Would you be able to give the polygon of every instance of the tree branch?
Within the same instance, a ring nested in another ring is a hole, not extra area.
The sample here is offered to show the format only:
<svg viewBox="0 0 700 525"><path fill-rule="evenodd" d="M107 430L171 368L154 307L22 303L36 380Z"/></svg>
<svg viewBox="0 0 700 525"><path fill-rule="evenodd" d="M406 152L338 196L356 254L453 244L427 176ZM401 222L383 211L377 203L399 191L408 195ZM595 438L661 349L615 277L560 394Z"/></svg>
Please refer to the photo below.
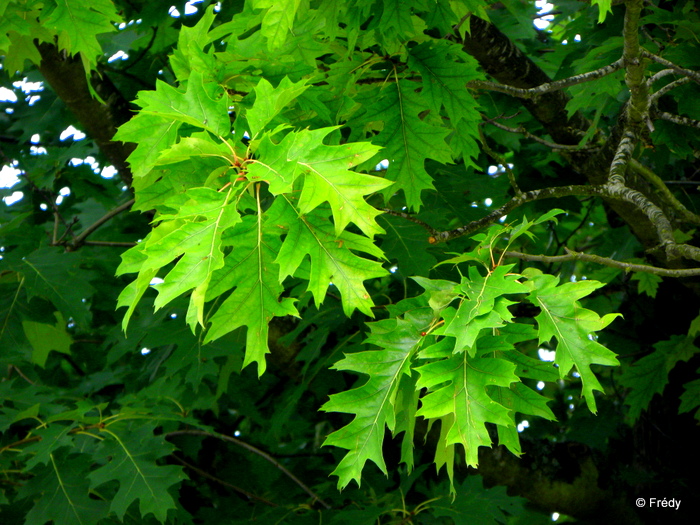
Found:
<svg viewBox="0 0 700 525"><path fill-rule="evenodd" d="M569 117L566 108L569 98L565 91L549 91L552 86L561 86L555 83L512 42L493 25L481 19L473 17L470 21L470 33L465 35L462 43L464 50L476 58L486 73L500 83L512 88L518 88L512 94L527 94L525 90L536 89L543 84L545 93L538 96L536 100L521 98L521 103L543 126L546 133L550 135L554 143L565 145L577 145L590 128L590 123L578 111ZM631 159L627 142L621 150L620 145L627 123L627 109L623 108L623 114L603 145L598 151L583 150L575 151L560 149L560 153L592 184L600 186L606 184L613 160L618 153L618 160ZM647 249L658 247L658 228L649 220L648 215L627 199L608 201L608 205L626 222ZM666 206L648 181L635 171L626 173L625 185L635 190L659 207ZM611 66L613 70L622 67L624 56ZM632 61L636 54L629 48L628 59ZM628 32L637 24L629 25L636 20L631 18L628 22ZM642 115L642 123L649 125L652 121ZM602 74L608 71L606 66L596 74ZM637 55L646 53L640 47ZM633 144L641 132L637 132L633 140ZM630 44L638 43L638 38ZM453 40L461 40L453 36Z"/></svg>
<svg viewBox="0 0 700 525"><path fill-rule="evenodd" d="M625 183L625 172L634 151L638 139L637 134L631 125L624 131L609 170L608 179L610 183L624 185Z"/></svg>
<svg viewBox="0 0 700 525"><path fill-rule="evenodd" d="M390 215L396 216L417 224L426 229L430 236L434 236L438 231L428 224L418 219L411 214L401 211L397 211L387 208L380 208L381 211Z"/></svg>
<svg viewBox="0 0 700 525"><path fill-rule="evenodd" d="M659 98L678 86L688 83L691 79L688 77L683 77L674 81L673 81L659 89L650 96L650 102L652 103L656 102ZM676 71L670 70L663 70L666 71L671 71L673 74ZM651 84L648 80L647 85Z"/></svg>
<svg viewBox="0 0 700 525"><path fill-rule="evenodd" d="M572 76L561 80L544 83L532 88L519 88L491 82L483 81L472 81L466 85L471 88L482 89L499 92L525 99L534 99L543 94L564 89L564 88L598 79L608 75L622 68L623 64L623 59L619 59L611 64L590 72Z"/></svg>
<svg viewBox="0 0 700 525"><path fill-rule="evenodd" d="M599 195L600 193L596 186L584 185L573 185L569 186L552 187L522 193L513 198L507 203L482 218L457 228L446 231L433 231L432 237L435 241L430 244L445 242L455 238L470 234L484 227L494 223L514 209L528 202L549 198L557 198L575 195Z"/></svg>
<svg viewBox="0 0 700 525"><path fill-rule="evenodd" d="M539 137L529 132L523 127L514 128L506 126L497 122L493 119L486 120L486 122L498 128L508 132L522 134L526 137L553 149L558 150L579 151L592 150L597 149L594 147L583 147L576 145L572 145L558 144Z"/></svg>
<svg viewBox="0 0 700 525"><path fill-rule="evenodd" d="M700 268L682 269L670 269L641 264L627 263L615 260L611 258L574 251L565 247L566 255L549 256L543 255L536 255L513 251L507 251L503 252L506 257L512 257L522 260L549 263L558 263L578 260L595 263L609 267L621 269L627 272L636 272L649 273L665 277L688 277L700 275Z"/></svg>
<svg viewBox="0 0 700 525"><path fill-rule="evenodd" d="M673 74L677 74L676 70L668 68L670 69L665 69L658 72L654 74L646 81L648 86L651 87L655 82L664 77Z"/></svg>
<svg viewBox="0 0 700 525"><path fill-rule="evenodd" d="M699 128L700 128L700 121L686 117L681 116L673 114L666 112L657 112L654 116L660 119L672 122L676 124Z"/></svg>
<svg viewBox="0 0 700 525"><path fill-rule="evenodd" d="M107 241L85 241L81 244L86 245L100 246L119 247L132 247L138 244L134 242L129 242Z"/></svg>
<svg viewBox="0 0 700 525"><path fill-rule="evenodd" d="M657 193L663 200L666 206L673 211L678 218L683 221L692 224L700 224L700 216L689 211L673 194L666 186L667 181L662 181L658 175L646 166L635 159L630 160L629 168L644 177L655 189Z"/></svg>
<svg viewBox="0 0 700 525"><path fill-rule="evenodd" d="M251 452L260 456L269 462L281 471L303 490L315 500L319 502L323 507L330 510L331 506L329 505L315 493L275 459L271 456L263 451L243 441L233 437L222 434L209 432L200 430L180 430L168 433L165 437L167 438L179 435L198 435L215 438L233 443Z"/></svg>
<svg viewBox="0 0 700 525"><path fill-rule="evenodd" d="M684 75L690 78L697 83L700 84L700 73L681 67L670 61L652 53L641 47L641 55L669 68L673 69L679 73Z"/></svg>
<svg viewBox="0 0 700 525"><path fill-rule="evenodd" d="M529 89L545 84L552 84L551 79L507 37L492 24L477 17L470 17L470 31L462 38L455 36L450 37L461 43L465 51L476 58L486 73L503 85L521 89ZM523 105L541 123L555 142L561 144L578 144L589 126L588 121L578 112L569 117L565 107L570 97L563 90L557 90L540 94L536 102L528 98L521 99Z"/></svg>
<svg viewBox="0 0 700 525"><path fill-rule="evenodd" d="M171 457L183 465L204 477L229 488L243 495L249 499L253 499L272 507L278 507L279 505L245 490L239 487L220 479L197 467L187 462L174 454L171 454Z"/></svg>
<svg viewBox="0 0 700 525"><path fill-rule="evenodd" d="M87 82L86 74L79 56L69 57L52 44L43 43L36 45L43 59L38 67L47 82L76 117L80 125L89 137L93 139L110 163L115 166L122 181L130 188L132 180L132 174L125 161L135 146L112 140L118 126L129 120L131 116L127 101L105 75L99 76L94 72L91 82L94 90L105 102L100 102L93 97Z"/></svg>
<svg viewBox="0 0 700 525"><path fill-rule="evenodd" d="M624 43L622 60L625 68L625 81L631 96L626 108L628 121L636 135L639 131L642 123L648 116L649 101L647 84L644 80L645 66L642 60L641 47L639 41L639 20L642 8L642 0L627 0L626 5L626 10L624 19L623 34Z"/></svg>
<svg viewBox="0 0 700 525"><path fill-rule="evenodd" d="M134 204L135 199L130 199L130 200L106 213L105 215L96 221L77 236L71 244L72 248L75 249L84 244L87 237L102 225L113 217L126 210Z"/></svg>
<svg viewBox="0 0 700 525"><path fill-rule="evenodd" d="M559 198L567 196L593 196L606 197L627 202L631 204L647 217L656 230L657 242L654 251L661 249L667 258L671 260L683 257L700 262L700 248L686 244L677 244L673 236L673 228L670 222L661 209L640 192L628 187L621 183L613 181L607 184L595 186L589 185L573 185L547 188L526 192L516 196L507 203L482 218L460 227L446 231L434 231L429 240L430 244L443 242L472 233L486 226L494 223L514 209L528 202L550 198Z"/></svg>

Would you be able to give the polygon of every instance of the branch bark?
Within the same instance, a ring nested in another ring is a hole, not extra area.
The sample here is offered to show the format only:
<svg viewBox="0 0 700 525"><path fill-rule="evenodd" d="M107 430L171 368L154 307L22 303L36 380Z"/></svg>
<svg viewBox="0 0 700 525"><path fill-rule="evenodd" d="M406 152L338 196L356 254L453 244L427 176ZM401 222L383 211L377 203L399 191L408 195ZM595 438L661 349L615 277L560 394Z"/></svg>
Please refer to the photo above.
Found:
<svg viewBox="0 0 700 525"><path fill-rule="evenodd" d="M676 200L668 198L667 192L660 192L653 182L643 175L638 168L628 169L632 163L635 147L644 131L644 126L650 127L648 84L644 77L644 57L650 58L670 69L695 80L700 75L647 52L639 45L638 24L642 7L642 0L630 0L627 4L624 33L625 44L623 56L612 64L591 72L554 82L512 42L492 24L476 17L471 18L470 33L461 40L464 50L476 58L485 71L502 87L497 90L519 97L524 107L540 122L557 145L577 145L591 124L577 112L568 118L566 107L569 97L561 88L593 78L598 78L625 66L626 81L631 94L630 102L622 108L618 122L603 146L596 151L570 151L560 148L560 152L588 183L600 187L605 186L611 178L619 185L597 194L604 197L609 206L627 223L643 245L649 250L656 249L661 265L667 266L679 253L667 250L658 251L659 244L672 245L673 220L680 215ZM472 224L477 227L492 222L497 211ZM457 231L436 235L438 242L447 239ZM467 233L475 230L470 225L457 229ZM695 124L680 117L676 122L691 125ZM489 82L477 87L494 88ZM562 190L557 189L551 196L557 196Z"/></svg>
<svg viewBox="0 0 700 525"><path fill-rule="evenodd" d="M118 126L129 120L132 115L128 107L128 103L117 89L105 75L92 74L91 83L94 90L104 102L99 101L93 97L87 79L85 70L79 57L69 57L54 45L40 42L37 46L42 58L38 67L46 81L75 116L86 134L94 140L107 159L117 170L122 181L130 188L132 181L132 175L126 160L135 146L112 140Z"/></svg>

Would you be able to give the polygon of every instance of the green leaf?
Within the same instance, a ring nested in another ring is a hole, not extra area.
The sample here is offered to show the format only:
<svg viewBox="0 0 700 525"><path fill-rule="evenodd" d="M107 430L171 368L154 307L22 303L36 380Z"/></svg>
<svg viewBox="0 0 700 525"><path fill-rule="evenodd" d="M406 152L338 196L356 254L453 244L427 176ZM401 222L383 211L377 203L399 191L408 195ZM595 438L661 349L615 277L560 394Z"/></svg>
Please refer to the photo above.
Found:
<svg viewBox="0 0 700 525"><path fill-rule="evenodd" d="M166 149L161 149L161 153L158 158L156 164L159 165L176 163L190 160L194 157L221 159L222 163L226 165L232 165L234 160L231 153L230 145L213 142L206 133L202 133L201 136L184 137L177 143Z"/></svg>
<svg viewBox="0 0 700 525"><path fill-rule="evenodd" d="M294 84L286 75L275 89L265 78L261 78L255 88L256 98L252 108L248 109L246 113L246 117L250 128L250 132L253 137L258 136L269 123L281 112L284 107L288 105L303 93L308 87L305 80L301 80Z"/></svg>
<svg viewBox="0 0 700 525"><path fill-rule="evenodd" d="M205 343L218 338L242 326L247 326L246 351L243 367L253 362L258 363L258 374L262 375L266 367L265 356L269 351L267 342L268 336L268 324L273 317L280 317L288 315L298 316L293 299L288 297L280 299L283 288L279 280L279 267L274 261L278 254L280 242L279 237L281 230L270 234L271 227L263 228L263 216L244 216L242 227L238 227L226 241L236 248L225 259L224 267L213 275L207 301L235 287L211 318L211 326L205 338Z"/></svg>
<svg viewBox="0 0 700 525"><path fill-rule="evenodd" d="M346 354L345 358L332 367L338 370L349 370L369 375L368 381L360 387L330 396L330 400L322 406L321 410L355 414L352 422L329 435L323 444L336 446L349 450L333 472L339 477L338 488L343 489L354 479L360 486L362 470L367 460L372 460L386 475L387 471L382 452L385 425L392 431L396 429L396 401L402 375L410 375L410 361L421 340L420 334L410 322L402 319L390 319L369 324L371 334L365 342L379 346L382 350ZM413 391L403 391L403 396L413 396Z"/></svg>
<svg viewBox="0 0 700 525"><path fill-rule="evenodd" d="M38 65L41 61L41 55L34 42L35 38L47 41L52 38L52 33L36 23L31 31L27 31L31 36L17 33L17 30L10 29L11 25L1 23L7 21L6 17L0 17L0 35L7 35L7 39L4 44L0 43L0 49L4 50L3 69L10 71L22 71L27 60ZM39 14L39 10L25 14L36 19Z"/></svg>
<svg viewBox="0 0 700 525"><path fill-rule="evenodd" d="M430 122L430 118L421 119L421 114L429 109L415 90L414 84L406 80L401 80L385 87L376 101L370 106L364 118L366 122L379 121L384 124L380 132L372 141L384 147L382 154L390 161L386 178L396 181L396 186L392 187L392 193L401 189L404 193L408 206L417 211L422 204L421 191L433 188L432 178L425 169L425 159L430 158L443 163L452 161L452 154L445 141L449 131Z"/></svg>
<svg viewBox="0 0 700 525"><path fill-rule="evenodd" d="M694 337L698 336L697 335L700 331L700 315L697 315L691 322L688 331L688 336Z"/></svg>
<svg viewBox="0 0 700 525"><path fill-rule="evenodd" d="M129 322L138 304L146 290L148 289L158 272L159 268L154 268L144 271L140 271L136 279L127 285L122 291L118 297L117 304L117 308L127 306L128 308L122 320L122 330L126 333ZM123 263L127 262L133 257L138 257L139 263L143 261L144 259L142 250L136 250L132 249L122 255Z"/></svg>
<svg viewBox="0 0 700 525"><path fill-rule="evenodd" d="M397 0L381 0L382 7L381 16L379 22L379 26L382 30L378 32L378 38L385 43L386 48L393 50L396 41L403 42L413 33L415 28L412 14L411 4Z"/></svg>
<svg viewBox="0 0 700 525"><path fill-rule="evenodd" d="M608 13L612 13L612 0L592 0L592 5L598 5L599 9L598 23L603 23Z"/></svg>
<svg viewBox="0 0 700 525"><path fill-rule="evenodd" d="M663 281L660 276L646 272L636 272L630 279L638 281L638 292L640 295L644 293L650 297L655 298L659 285Z"/></svg>
<svg viewBox="0 0 700 525"><path fill-rule="evenodd" d="M686 383L684 386L685 392L680 396L681 402L679 409L679 413L691 412L700 406L700 379ZM694 418L700 420L700 410L696 410Z"/></svg>
<svg viewBox="0 0 700 525"><path fill-rule="evenodd" d="M116 31L115 22L120 22L122 18L117 15L115 6L111 0L95 0L87 4L80 0L56 0L54 9L46 9L42 14L41 19L44 25L55 30L58 35L57 46L71 54L80 53L86 72L93 70L97 63L96 57L103 55L102 48L96 37L101 34Z"/></svg>
<svg viewBox="0 0 700 525"><path fill-rule="evenodd" d="M151 115L174 122L185 123L210 132L220 137L229 135L231 125L228 110L228 98L223 88L216 83L206 82L202 74L197 71L192 71L184 93L161 81L156 81L156 91L141 91L136 102L142 107L140 115Z"/></svg>
<svg viewBox="0 0 700 525"><path fill-rule="evenodd" d="M476 353L475 342L483 329L494 329L502 326L511 320L512 316L507 310L507 306L512 303L502 297L503 295L526 293L529 289L518 281L519 275L509 273L513 265L497 266L493 271L488 272L484 278L474 266L469 267L469 278L463 278L460 288L466 297L455 312L446 312L444 334L456 337L455 352L462 352L466 348L472 356Z"/></svg>
<svg viewBox="0 0 700 525"><path fill-rule="evenodd" d="M55 525L89 525L99 523L108 513L108 503L90 498L88 473L93 460L88 454L71 454L68 448L62 447L48 454L48 463L31 471L34 475L22 488L20 494L35 499L33 507L26 515L24 524L43 524L50 521Z"/></svg>
<svg viewBox="0 0 700 525"><path fill-rule="evenodd" d="M486 392L486 387L490 385L506 387L520 379L514 374L515 366L504 359L472 357L464 352L416 368L420 375L417 387L429 389L429 393L422 399L422 405L416 415L431 419L442 419L444 436L440 436L444 447L460 444L464 447L466 463L471 466L478 465L478 447L491 445L491 439L485 423L493 423L505 426L514 426L509 410L489 397Z"/></svg>
<svg viewBox="0 0 700 525"><path fill-rule="evenodd" d="M274 193L291 191L293 181L303 173L303 187L296 206L301 214L307 214L325 202L329 203L333 213L336 235L340 235L351 221L369 237L384 232L375 220L381 212L366 202L363 196L386 189L392 182L375 176L354 172L349 169L374 156L379 148L369 143L351 143L335 146L323 144L324 138L336 128L324 128L312 131L291 132L276 146L265 140L260 150L260 160L250 165L250 176L270 180L270 191Z"/></svg>
<svg viewBox="0 0 700 525"><path fill-rule="evenodd" d="M66 320L72 318L79 327L85 328L89 325L91 314L88 306L88 300L95 294L95 289L90 282L92 274L80 267L82 259L78 253L61 253L60 249L45 247L37 250L15 263L11 263L12 268L24 275L28 298L39 296L47 299L52 302Z"/></svg>
<svg viewBox="0 0 700 525"><path fill-rule="evenodd" d="M134 143L138 145L128 158L134 177L144 177L155 165L161 153L176 142L178 135L178 130L183 122L157 115L149 115L141 112L138 115L122 125L114 136L114 140Z"/></svg>
<svg viewBox="0 0 700 525"><path fill-rule="evenodd" d="M170 219L178 222L178 229L163 238L155 245L151 245L146 241L144 252L149 258L144 264L143 269L163 266L162 261L184 254L174 267L165 277L163 283L156 286L158 293L154 306L160 308L181 294L193 288L195 300L190 307L196 310L195 318L203 325L203 304L208 282L213 272L223 267L222 236L223 232L241 220L240 216L234 205L229 203L232 192L231 186L227 192L219 192L206 188L194 188L179 196L166 202L179 211L172 215L161 214L161 219Z"/></svg>
<svg viewBox="0 0 700 525"><path fill-rule="evenodd" d="M401 376L396 398L394 403L396 416L396 422L393 434L396 435L403 432L401 447L401 462L405 464L409 473L414 469L414 457L413 453L415 440L415 428L417 420L416 414L418 409L420 392L416 385L418 378L418 374L414 373L410 377L406 375Z"/></svg>
<svg viewBox="0 0 700 525"><path fill-rule="evenodd" d="M355 309L373 317L371 308L374 304L364 285L365 280L385 276L388 272L382 268L380 263L359 256L354 252L363 252L380 258L384 255L370 240L362 236L345 231L337 237L334 232L334 224L328 219L329 209L318 208L305 215L301 215L288 200L279 197L269 212L270 216L269 221L277 225L281 229L287 229L287 233L275 262L280 266L280 280L295 274L308 254L311 265L308 288L313 294L316 304L320 306L331 283L341 292L344 313L349 317Z"/></svg>
<svg viewBox="0 0 700 525"><path fill-rule="evenodd" d="M631 423L636 422L640 415L648 406L655 394L662 394L668 382L668 373L681 361L687 361L694 355L700 351L693 343L693 337L676 335L667 340L654 344L654 352L636 361L625 370L620 379L621 384L630 389L625 398L625 403L630 407L627 417Z"/></svg>
<svg viewBox="0 0 700 525"><path fill-rule="evenodd" d="M437 517L447 517L452 519L456 525L507 523L511 520L515 519L514 523L521 523L519 519L515 517L525 513L525 505L528 500L524 498L508 496L506 487L500 486L493 487L488 489L484 488L482 478L477 475L470 475L463 482L455 487L455 497L449 505L436 506L433 514ZM524 521L522 523L542 523L539 521Z"/></svg>
<svg viewBox="0 0 700 525"><path fill-rule="evenodd" d="M52 350L68 355L71 355L70 348L73 341L71 336L66 330L66 323L60 312L53 312L56 319L56 325L52 325L30 321L23 321L22 325L26 336L33 348L32 361L43 368L45 366L48 355Z"/></svg>
<svg viewBox="0 0 700 525"><path fill-rule="evenodd" d="M379 217L379 224L387 231L383 237L381 247L388 259L394 261L403 276L413 276L425 274L434 266L437 260L429 249L428 235L425 229L419 225L401 218L387 214Z"/></svg>
<svg viewBox="0 0 700 525"><path fill-rule="evenodd" d="M210 48L206 55L203 49L216 38L210 30L212 24L215 19L214 5L209 5L200 20L192 28L184 25L177 29L177 47L170 57L169 62L178 81L186 80L194 69L203 72L209 72L217 67L213 55L213 48Z"/></svg>
<svg viewBox="0 0 700 525"><path fill-rule="evenodd" d="M154 435L155 423L141 420L133 422L127 427L106 426L99 431L102 438L99 451L104 464L88 475L92 488L97 488L105 483L115 480L119 482L119 487L110 504L110 510L122 521L127 510L134 501L139 500L139 507L142 519L151 512L162 524L166 519L168 510L176 508L174 499L168 489L185 479L181 467L170 465L160 466L155 462L160 458L171 453L174 447L165 441L162 435L158 436Z"/></svg>
<svg viewBox="0 0 700 525"><path fill-rule="evenodd" d="M483 76L478 70L478 62L462 50L461 46L444 41L433 43L423 43L412 48L409 55L409 65L421 73L425 98L430 105L431 110L438 114L443 106L449 119L449 125L456 135L460 150L466 165L473 165L480 152L478 141L479 137L478 124L481 120L479 105L465 86L469 82Z"/></svg>
<svg viewBox="0 0 700 525"><path fill-rule="evenodd" d="M222 249L222 233L241 220L234 204L229 203L234 187L230 187L226 193L207 188L193 188L166 201L166 205L178 211L174 213L160 215L161 224L140 244L125 254L117 273L128 273L138 267L139 275L137 282L121 294L118 306L129 306L125 322L153 277L154 272L182 255L176 265L164 278L164 282L156 286L158 293L154 306L158 309L189 290L194 289L190 310L192 320L203 325L203 313L204 297L213 272L223 267L224 255Z"/></svg>
<svg viewBox="0 0 700 525"><path fill-rule="evenodd" d="M558 366L561 379L567 376L574 365L581 377L583 394L589 408L592 412L596 413L596 404L593 390L604 391L590 366L596 364L614 366L619 364L615 354L596 341L594 333L604 328L620 314L609 314L601 318L594 312L582 307L577 301L604 285L599 282L590 280L560 284L558 277L543 274L537 270L529 269L523 273L528 277L527 285L533 290L527 299L540 308L542 312L536 316L539 332L539 343L548 342L554 337L557 341L555 362Z"/></svg>
<svg viewBox="0 0 700 525"><path fill-rule="evenodd" d="M283 45L293 25L295 17L302 0L253 0L253 7L257 9L268 8L263 18L261 30L262 35L266 37L268 41L268 50L274 51Z"/></svg>

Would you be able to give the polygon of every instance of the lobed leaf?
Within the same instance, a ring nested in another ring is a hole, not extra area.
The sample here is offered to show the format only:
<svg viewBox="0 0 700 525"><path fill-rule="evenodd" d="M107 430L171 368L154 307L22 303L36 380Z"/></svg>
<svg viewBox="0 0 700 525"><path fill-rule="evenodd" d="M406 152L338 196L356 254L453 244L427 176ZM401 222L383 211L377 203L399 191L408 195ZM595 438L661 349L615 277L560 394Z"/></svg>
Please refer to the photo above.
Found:
<svg viewBox="0 0 700 525"><path fill-rule="evenodd" d="M20 495L36 498L31 509L26 515L25 524L43 524L50 521L55 525L95 525L108 515L108 504L103 501L92 499L89 494L90 483L88 474L92 461L91 455L71 453L69 447L61 447L48 455L48 461L43 465L33 469L34 476L23 486Z"/></svg>
<svg viewBox="0 0 700 525"><path fill-rule="evenodd" d="M247 326L246 349L243 367L253 362L258 363L258 374L262 375L266 367L265 356L269 351L267 342L268 336L268 324L273 317L280 317L288 315L298 316L293 298L279 298L284 289L279 280L279 266L274 262L279 249L279 232L276 236L269 232L269 228L263 228L263 216L244 216L242 227L237 228L226 240L235 247L226 257L223 268L213 274L206 299L209 300L233 288L232 292L210 318L211 326L205 337L205 344L243 326Z"/></svg>
<svg viewBox="0 0 700 525"><path fill-rule="evenodd" d="M402 319L390 319L369 324L372 332L366 342L381 346L382 350L362 352L347 355L332 367L338 370L348 370L369 375L368 381L362 386L331 396L329 401L323 405L322 410L355 414L352 422L329 435L323 444L336 446L349 450L333 472L339 477L338 486L342 490L353 478L360 486L362 469L367 461L371 460L386 474L386 466L383 458L382 447L385 426L392 430L396 429L397 399L402 376L410 376L410 361L420 342L420 334L410 322ZM402 390L402 396L412 397L414 390Z"/></svg>
<svg viewBox="0 0 700 525"><path fill-rule="evenodd" d="M416 414L430 419L451 418L443 421L445 435L440 437L444 446L460 444L464 447L466 463L472 467L478 464L478 446L491 446L491 439L485 423L493 423L505 426L515 426L507 408L490 398L485 391L487 386L509 387L511 383L518 382L519 378L514 374L515 366L504 359L472 357L464 352L418 367L420 378L417 384L418 388L428 388L429 392L422 400L422 405Z"/></svg>
<svg viewBox="0 0 700 525"><path fill-rule="evenodd" d="M166 522L168 510L176 508L175 502L169 491L169 488L185 479L181 467L171 465L161 466L156 463L158 459L170 453L174 447L165 441L163 437L154 435L155 423L141 420L133 422L127 427L117 430L110 426L103 428L100 432L102 439L99 452L104 464L89 474L90 486L96 488L115 479L119 483L119 487L110 504L110 511L114 512L121 521L131 504L138 500L142 519L151 512L160 523Z"/></svg>
<svg viewBox="0 0 700 525"><path fill-rule="evenodd" d="M317 306L322 303L331 284L337 287L341 294L344 313L349 317L355 309L373 317L371 308L374 304L364 285L364 281L389 274L378 262L360 256L353 252L364 252L380 259L383 254L370 240L362 236L345 231L337 237L334 232L334 226L328 217L330 211L320 207L305 215L300 214L293 206L291 202L285 199L277 199L270 211L270 221L287 231L284 241L275 261L280 267L280 280L295 274L308 255L311 265L308 288L313 295Z"/></svg>
<svg viewBox="0 0 700 525"><path fill-rule="evenodd" d="M446 129L421 118L421 114L429 109L415 92L415 86L407 80L400 80L385 87L376 101L368 107L364 120L369 122L382 121L383 127L373 142L384 147L383 154L389 161L387 178L396 182L396 186L392 188L392 192L399 190L404 192L408 206L417 211L422 203L421 194L423 190L433 189L432 178L424 168L427 157L446 164L452 160L452 154L445 140L449 133Z"/></svg>
<svg viewBox="0 0 700 525"><path fill-rule="evenodd" d="M528 269L524 274L528 276L527 284L532 290L528 298L534 304L540 307L541 313L536 316L539 330L539 343L550 341L553 337L558 341L555 362L559 367L560 378L566 377L574 365L581 377L584 398L590 410L596 413L596 404L593 390L604 391L590 366L594 364L614 366L619 364L615 354L596 341L594 333L604 328L620 314L609 314L601 318L594 312L582 307L577 301L605 284L591 280L559 284L559 278L552 275L546 275L534 269Z"/></svg>

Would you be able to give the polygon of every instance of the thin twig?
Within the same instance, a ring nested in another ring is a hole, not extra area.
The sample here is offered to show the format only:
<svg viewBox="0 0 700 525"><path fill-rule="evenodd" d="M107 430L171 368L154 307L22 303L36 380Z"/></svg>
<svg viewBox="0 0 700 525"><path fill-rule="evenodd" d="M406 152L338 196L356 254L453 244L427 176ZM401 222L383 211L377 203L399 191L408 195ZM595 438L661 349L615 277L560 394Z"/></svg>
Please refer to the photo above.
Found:
<svg viewBox="0 0 700 525"><path fill-rule="evenodd" d="M184 466L190 469L204 477L210 479L243 495L250 499L254 499L272 507L278 507L279 505L245 490L239 487L220 479L197 467L187 462L174 454L171 454L173 458Z"/></svg>
<svg viewBox="0 0 700 525"><path fill-rule="evenodd" d="M672 122L677 124L682 125L693 127L700 128L700 120L697 120L673 114L666 112L657 112L654 116L660 119Z"/></svg>
<svg viewBox="0 0 700 525"><path fill-rule="evenodd" d="M583 147L576 145L570 145L558 144L539 137L529 132L522 126L515 128L509 127L494 121L494 119L488 119L486 122L498 128L508 132L522 134L527 138L531 139L548 147L554 149L574 151L582 151L598 149L594 147Z"/></svg>
<svg viewBox="0 0 700 525"><path fill-rule="evenodd" d="M69 233L75 239L75 235L72 230L73 226L78 223L78 218L74 217L70 223L66 224L66 228L62 235L52 244L56 245L56 246L65 244L64 240Z"/></svg>
<svg viewBox="0 0 700 525"><path fill-rule="evenodd" d="M29 379L21 370L17 365L11 364L8 367L9 371L8 372L8 379L11 375L12 370L13 370L23 379L28 383L35 386L35 382Z"/></svg>
<svg viewBox="0 0 700 525"><path fill-rule="evenodd" d="M168 433L165 438L181 435L198 435L215 438L233 443L251 452L260 456L269 462L285 474L316 501L317 501L324 507L330 510L331 506L322 499L292 473L271 456L265 452L239 439L227 435L199 430L181 430Z"/></svg>
<svg viewBox="0 0 700 525"><path fill-rule="evenodd" d="M130 199L130 200L108 212L102 217L96 221L77 236L71 244L71 249L76 249L85 243L88 236L113 217L126 210L132 206L136 200Z"/></svg>
<svg viewBox="0 0 700 525"><path fill-rule="evenodd" d="M548 11L548 12L536 14L531 17L534 20L539 19L546 16L551 16L561 14L563 14L563 11Z"/></svg>
<svg viewBox="0 0 700 525"><path fill-rule="evenodd" d="M102 246L121 247L132 247L138 244L134 242L129 242L107 241L85 241L81 244L86 245Z"/></svg>
<svg viewBox="0 0 700 525"><path fill-rule="evenodd" d="M512 210L528 202L551 198L559 198L567 196L596 196L628 202L647 217L656 230L659 243L655 250L662 250L670 261L680 257L700 261L700 248L690 245L676 243L673 234L673 228L670 221L661 209L647 198L643 193L628 187L617 178L607 184L594 186L590 185L575 185L544 188L523 193L514 197L507 203L482 218L451 230L443 231L437 231L427 240L431 244L445 242L471 233L496 222Z"/></svg>
<svg viewBox="0 0 700 525"><path fill-rule="evenodd" d="M469 19L472 13L469 11L460 19L456 25L452 28L455 34L459 35L459 30L464 23L465 21Z"/></svg>
<svg viewBox="0 0 700 525"><path fill-rule="evenodd" d="M445 231L434 231L431 244L445 242L455 238L470 234L484 227L496 222L511 211L528 202L549 198L559 198L567 196L584 195L590 196L595 195L600 195L600 191L597 186L585 185L573 185L548 188L526 192L516 196L499 208L491 212L485 216L460 227Z"/></svg>
<svg viewBox="0 0 700 525"><path fill-rule="evenodd" d="M158 31L158 26L152 27L153 33L148 43L136 58L135 58L122 69L122 71L126 71L126 70L130 69L140 62L151 48L156 38Z"/></svg>
<svg viewBox="0 0 700 525"><path fill-rule="evenodd" d="M0 336L4 335L5 329L6 329L11 315L17 302L20 292L24 284L25 280L25 276L22 276L19 282L17 289L14 294L12 302L8 309L1 329L0 330Z"/></svg>
<svg viewBox="0 0 700 525"><path fill-rule="evenodd" d="M648 265L622 262L606 257L578 252L569 249L565 247L566 255L549 256L528 254L514 251L505 251L504 255L522 260L549 263L558 263L578 260L595 263L610 267L621 269L627 271L649 273L665 277L688 277L700 275L700 268L684 269L671 269L656 267Z"/></svg>
<svg viewBox="0 0 700 525"><path fill-rule="evenodd" d="M654 74L646 81L648 86L651 87L655 82L664 77L670 75L674 74L678 74L676 70L669 68L670 69L665 69L658 72Z"/></svg>
<svg viewBox="0 0 700 525"><path fill-rule="evenodd" d="M401 211L397 211L387 208L380 208L380 210L387 214L402 218L409 221L419 225L428 231L429 235L433 235L438 232L433 227L426 223L416 218L412 215L408 213Z"/></svg>
<svg viewBox="0 0 700 525"><path fill-rule="evenodd" d="M516 196L522 195L522 191L517 183L517 181L513 172L505 159L492 150L489 145L483 132L483 127L480 125L478 129L482 144L482 148L496 163L501 165L506 172L510 184L514 191Z"/></svg>
<svg viewBox="0 0 700 525"><path fill-rule="evenodd" d="M61 239L65 237L69 232L71 227L75 222L75 220L69 225L60 212L54 196L49 192L37 186L27 174L23 173L22 175L29 183L33 191L35 191L42 195L51 205L54 215L54 222L60 221L64 226L66 230L62 236ZM57 224L54 224L54 238L57 233Z"/></svg>
<svg viewBox="0 0 700 525"><path fill-rule="evenodd" d="M552 91L556 91L571 86L587 82L601 78L615 72L623 67L623 60L622 58L609 65L596 70L553 82L545 83L533 88L520 88L484 81L473 81L468 83L467 86L472 88L483 89L505 93L519 98L532 99L538 96Z"/></svg>
<svg viewBox="0 0 700 525"><path fill-rule="evenodd" d="M680 73L689 77L696 82L700 84L700 73L681 67L670 61L652 53L641 47L641 54L645 57L649 58L654 61L669 68L673 69Z"/></svg>
<svg viewBox="0 0 700 525"><path fill-rule="evenodd" d="M685 180L683 181L665 180L662 182L667 185L683 185L694 186L698 186L700 185L700 181L691 181Z"/></svg>
<svg viewBox="0 0 700 525"><path fill-rule="evenodd" d="M658 195L665 201L665 205L671 208L676 215L684 221L693 224L700 224L700 217L687 209L666 186L657 174L649 168L635 159L631 159L629 167L649 182L656 190Z"/></svg>
<svg viewBox="0 0 700 525"><path fill-rule="evenodd" d="M652 103L658 100L659 98L678 86L688 83L691 79L688 77L683 77L674 81L673 81L659 89L657 91L650 95L650 100ZM665 71L671 71L675 73L675 71L669 70Z"/></svg>

